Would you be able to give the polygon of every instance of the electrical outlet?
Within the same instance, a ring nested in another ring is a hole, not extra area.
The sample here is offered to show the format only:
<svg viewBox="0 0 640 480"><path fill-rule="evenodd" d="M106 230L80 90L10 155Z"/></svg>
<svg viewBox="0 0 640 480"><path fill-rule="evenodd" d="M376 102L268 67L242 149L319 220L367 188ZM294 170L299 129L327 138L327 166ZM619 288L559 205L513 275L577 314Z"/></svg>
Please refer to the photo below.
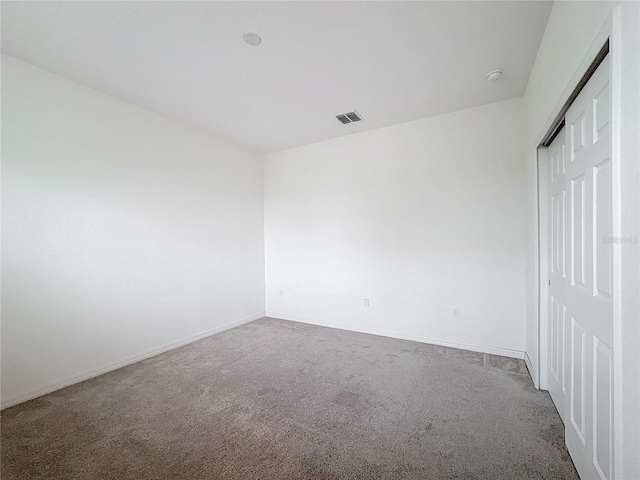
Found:
<svg viewBox="0 0 640 480"><path fill-rule="evenodd" d="M452 316L455 317L459 317L460 315L460 307L453 307L452 310Z"/></svg>
<svg viewBox="0 0 640 480"><path fill-rule="evenodd" d="M280 297L283 297L284 295L284 291L282 288L279 292Z"/></svg>
<svg viewBox="0 0 640 480"><path fill-rule="evenodd" d="M364 298L364 307L368 307L370 306L370 302L369 298Z"/></svg>

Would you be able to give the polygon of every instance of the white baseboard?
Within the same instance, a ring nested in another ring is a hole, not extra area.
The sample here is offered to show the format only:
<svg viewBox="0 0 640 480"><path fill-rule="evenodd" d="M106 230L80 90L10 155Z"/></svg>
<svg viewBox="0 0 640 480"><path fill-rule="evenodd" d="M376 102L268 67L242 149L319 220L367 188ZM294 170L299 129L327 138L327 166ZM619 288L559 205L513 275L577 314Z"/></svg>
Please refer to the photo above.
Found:
<svg viewBox="0 0 640 480"><path fill-rule="evenodd" d="M266 313L262 313L220 326L214 329L185 338L175 342L168 343L143 353L106 366L99 369L87 372L62 381L56 382L15 397L7 399L3 398L0 405L0 409L4 409L47 394L118 369L160 354L194 342L199 340L259 319L264 317Z"/></svg>
<svg viewBox="0 0 640 480"><path fill-rule="evenodd" d="M519 359L524 359L525 352L521 351L499 347L474 344L444 340L427 337L396 333L392 332L370 330L366 329L353 329L324 322L315 321L307 318L301 319L294 318L274 312L266 312L266 316L268 317L326 327L355 332L406 340L435 345L471 351L496 355Z"/></svg>
<svg viewBox="0 0 640 480"><path fill-rule="evenodd" d="M536 389L540 389L538 376L537 373L538 373L536 369L534 369L533 364L527 352L524 352L524 360L530 375L533 381L534 385Z"/></svg>

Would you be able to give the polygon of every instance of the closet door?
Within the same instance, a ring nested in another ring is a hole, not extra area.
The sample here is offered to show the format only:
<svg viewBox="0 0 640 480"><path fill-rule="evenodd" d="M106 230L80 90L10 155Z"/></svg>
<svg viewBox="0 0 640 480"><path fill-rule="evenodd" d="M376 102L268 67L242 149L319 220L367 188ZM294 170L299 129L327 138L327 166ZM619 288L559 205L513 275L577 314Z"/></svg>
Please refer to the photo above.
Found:
<svg viewBox="0 0 640 480"><path fill-rule="evenodd" d="M549 309L548 315L549 323L547 344L549 356L548 363L548 388L551 396L562 419L566 424L565 411L566 379L565 368L567 345L566 304L565 297L565 282L567 274L566 261L566 231L565 227L566 207L565 173L566 169L565 156L566 148L565 133L566 129L562 129L548 148L549 169L548 184L548 210L549 214L548 239L549 264L548 269L549 287L548 291L549 297L547 302Z"/></svg>
<svg viewBox="0 0 640 480"><path fill-rule="evenodd" d="M612 479L613 464L612 371L613 318L612 299L612 195L609 66L609 57L605 59L566 113L566 148L564 187L566 195L565 222L566 245L565 252L567 270L563 285L564 320L566 324L567 346L564 361L566 392L564 415L567 447L582 478Z"/></svg>

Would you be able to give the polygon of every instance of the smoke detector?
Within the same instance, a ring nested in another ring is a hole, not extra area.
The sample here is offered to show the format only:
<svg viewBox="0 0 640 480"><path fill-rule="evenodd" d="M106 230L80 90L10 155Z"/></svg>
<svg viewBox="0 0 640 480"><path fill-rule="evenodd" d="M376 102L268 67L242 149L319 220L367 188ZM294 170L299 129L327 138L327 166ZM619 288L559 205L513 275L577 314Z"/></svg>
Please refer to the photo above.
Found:
<svg viewBox="0 0 640 480"><path fill-rule="evenodd" d="M356 112L355 111L351 111L346 113L337 115L336 118L343 124L347 124L361 121L362 117Z"/></svg>
<svg viewBox="0 0 640 480"><path fill-rule="evenodd" d="M247 44L252 46L256 46L261 45L262 41L261 37L257 34L252 32L248 32L243 35L243 39Z"/></svg>
<svg viewBox="0 0 640 480"><path fill-rule="evenodd" d="M503 75L504 72L501 70L496 70L489 72L486 76L487 80L490 81L496 81L500 79Z"/></svg>

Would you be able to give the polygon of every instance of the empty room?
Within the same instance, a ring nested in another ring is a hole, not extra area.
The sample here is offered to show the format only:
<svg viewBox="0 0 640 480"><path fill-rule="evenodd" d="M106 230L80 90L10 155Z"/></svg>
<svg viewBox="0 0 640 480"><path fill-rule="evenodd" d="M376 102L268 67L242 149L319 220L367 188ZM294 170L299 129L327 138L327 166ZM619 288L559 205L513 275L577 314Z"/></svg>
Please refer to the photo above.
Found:
<svg viewBox="0 0 640 480"><path fill-rule="evenodd" d="M1 1L1 184L0 473L2 480L409 479L640 479L640 1Z"/></svg>

